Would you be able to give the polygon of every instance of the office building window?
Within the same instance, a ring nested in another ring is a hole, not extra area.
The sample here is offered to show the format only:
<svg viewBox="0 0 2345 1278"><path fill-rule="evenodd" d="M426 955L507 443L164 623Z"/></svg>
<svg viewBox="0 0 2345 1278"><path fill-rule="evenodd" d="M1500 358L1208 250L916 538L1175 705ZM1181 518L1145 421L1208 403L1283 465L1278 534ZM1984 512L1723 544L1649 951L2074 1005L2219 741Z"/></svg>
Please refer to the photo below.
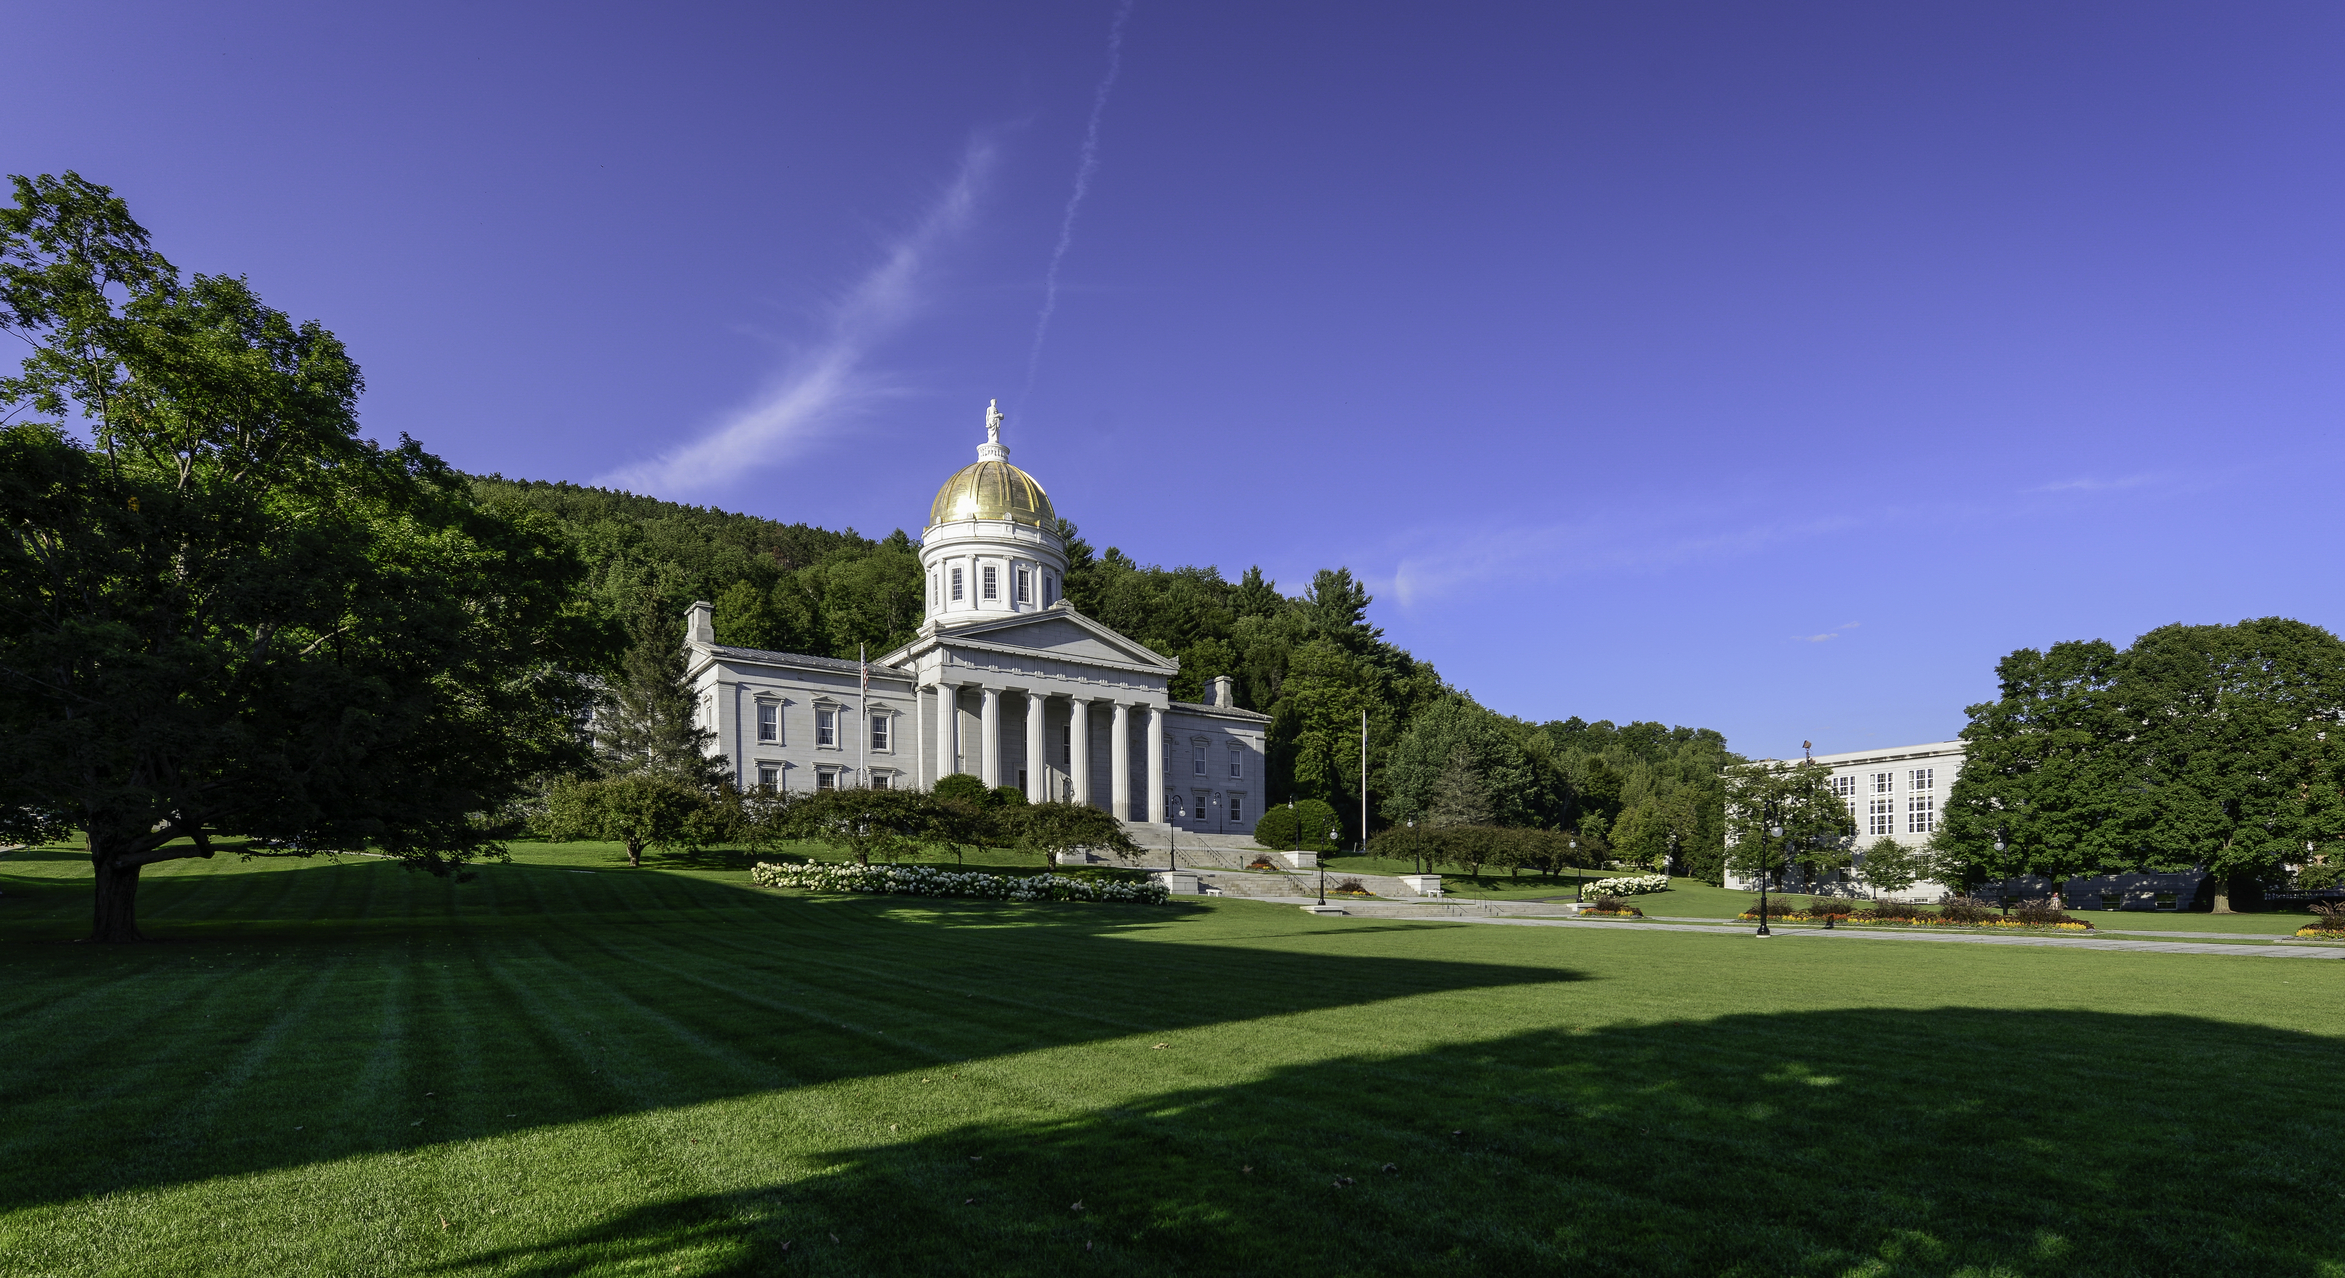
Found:
<svg viewBox="0 0 2345 1278"><path fill-rule="evenodd" d="M1934 832L1934 796L1916 795L1908 799L1908 834L1928 834Z"/></svg>
<svg viewBox="0 0 2345 1278"><path fill-rule="evenodd" d="M1934 769L1923 768L1909 771L1909 791L1931 791L1934 786Z"/></svg>
<svg viewBox="0 0 2345 1278"><path fill-rule="evenodd" d="M760 764L757 768L758 786L769 791L778 788L780 780L781 770L778 765Z"/></svg>
<svg viewBox="0 0 2345 1278"><path fill-rule="evenodd" d="M890 748L890 717L886 715L872 715L870 721L870 747L875 750L885 751Z"/></svg>
<svg viewBox="0 0 2345 1278"><path fill-rule="evenodd" d="M1878 794L1892 793L1894 773L1890 772L1871 773L1871 788L1873 793Z"/></svg>
<svg viewBox="0 0 2345 1278"><path fill-rule="evenodd" d="M761 742L774 742L778 740L778 706L770 704L759 704L756 708L757 732L757 740Z"/></svg>
<svg viewBox="0 0 2345 1278"><path fill-rule="evenodd" d="M950 570L950 600L956 602L962 601L964 597L964 590L963 569L956 566Z"/></svg>
<svg viewBox="0 0 2345 1278"><path fill-rule="evenodd" d="M1236 742L1230 742L1228 749L1228 779L1240 779L1242 775L1242 767L1243 751L1241 745Z"/></svg>
<svg viewBox="0 0 2345 1278"><path fill-rule="evenodd" d="M1014 602L1024 604L1030 601L1029 587L1030 577L1029 569L1019 568L1014 571L1014 585L1015 595Z"/></svg>
<svg viewBox="0 0 2345 1278"><path fill-rule="evenodd" d="M986 600L998 599L998 568L993 565L984 565L981 570L981 597Z"/></svg>
<svg viewBox="0 0 2345 1278"><path fill-rule="evenodd" d="M1207 746L1205 742L1199 741L1192 744L1192 767L1193 775L1201 777L1207 775Z"/></svg>
<svg viewBox="0 0 2345 1278"><path fill-rule="evenodd" d="M1857 793L1858 779L1855 775L1839 775L1831 778L1833 791L1836 795L1845 799L1853 796Z"/></svg>
<svg viewBox="0 0 2345 1278"><path fill-rule="evenodd" d="M1870 803L1868 818L1868 834L1876 836L1895 834L1896 815L1894 799L1872 799Z"/></svg>
<svg viewBox="0 0 2345 1278"><path fill-rule="evenodd" d="M816 744L820 747L835 747L839 744L837 737L837 710L832 708L816 708Z"/></svg>

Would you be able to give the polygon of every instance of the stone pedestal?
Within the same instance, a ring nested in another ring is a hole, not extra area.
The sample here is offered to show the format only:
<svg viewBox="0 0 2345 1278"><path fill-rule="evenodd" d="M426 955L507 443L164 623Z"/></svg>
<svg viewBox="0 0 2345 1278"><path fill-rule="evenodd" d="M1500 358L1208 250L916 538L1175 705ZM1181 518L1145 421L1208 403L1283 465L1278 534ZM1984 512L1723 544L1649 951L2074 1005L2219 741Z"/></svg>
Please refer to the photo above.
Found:
<svg viewBox="0 0 2345 1278"><path fill-rule="evenodd" d="M1403 875L1397 877L1401 883L1420 896L1438 897L1443 895L1440 875Z"/></svg>
<svg viewBox="0 0 2345 1278"><path fill-rule="evenodd" d="M1275 854L1288 863L1291 868L1298 870L1317 869L1319 854L1313 851L1280 851Z"/></svg>
<svg viewBox="0 0 2345 1278"><path fill-rule="evenodd" d="M1165 886L1170 893L1176 896L1200 894L1202 890L1199 875L1185 871L1162 871L1150 875L1153 880Z"/></svg>

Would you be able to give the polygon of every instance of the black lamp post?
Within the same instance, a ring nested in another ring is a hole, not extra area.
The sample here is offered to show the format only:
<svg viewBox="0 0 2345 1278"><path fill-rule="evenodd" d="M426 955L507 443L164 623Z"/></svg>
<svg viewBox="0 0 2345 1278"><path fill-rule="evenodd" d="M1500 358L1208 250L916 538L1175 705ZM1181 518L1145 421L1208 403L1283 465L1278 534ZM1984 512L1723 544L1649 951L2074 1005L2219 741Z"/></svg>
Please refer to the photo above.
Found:
<svg viewBox="0 0 2345 1278"><path fill-rule="evenodd" d="M1177 796L1170 796L1169 800L1172 809L1168 816L1168 858L1171 870L1177 870L1177 821L1185 815L1185 809L1181 804Z"/></svg>
<svg viewBox="0 0 2345 1278"><path fill-rule="evenodd" d="M1412 848L1412 864L1420 875L1424 873L1421 857L1421 844L1416 833L1416 821L1412 818L1405 823L1411 832Z"/></svg>
<svg viewBox="0 0 2345 1278"><path fill-rule="evenodd" d="M1578 866L1576 854L1577 845L1576 836L1567 840L1575 873L1575 902L1585 903L1585 879Z"/></svg>
<svg viewBox="0 0 2345 1278"><path fill-rule="evenodd" d="M1763 937L1772 936L1768 924L1768 885L1771 872L1770 858L1763 857L1760 864L1761 876L1761 888L1760 917L1756 935ZM1783 838L1785 833L1781 825L1769 827L1770 838Z"/></svg>

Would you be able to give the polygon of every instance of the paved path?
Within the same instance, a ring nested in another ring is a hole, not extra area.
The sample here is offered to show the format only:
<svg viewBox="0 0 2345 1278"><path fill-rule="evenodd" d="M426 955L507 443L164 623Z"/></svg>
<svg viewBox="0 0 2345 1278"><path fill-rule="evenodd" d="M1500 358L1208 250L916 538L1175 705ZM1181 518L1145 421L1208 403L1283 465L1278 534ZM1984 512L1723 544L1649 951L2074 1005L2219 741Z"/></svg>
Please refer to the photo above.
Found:
<svg viewBox="0 0 2345 1278"><path fill-rule="evenodd" d="M1848 929L1787 929L1775 932L1769 939L1816 939L1862 941L1900 941L2077 948L2118 951L2323 959L2345 959L2345 947L2128 940L2081 935L1960 934L1939 932L1897 932ZM1496 925L1689 932L1717 935L1747 935L1739 931L1729 933L1714 924L1512 918L1491 916L1457 916L1434 920Z"/></svg>

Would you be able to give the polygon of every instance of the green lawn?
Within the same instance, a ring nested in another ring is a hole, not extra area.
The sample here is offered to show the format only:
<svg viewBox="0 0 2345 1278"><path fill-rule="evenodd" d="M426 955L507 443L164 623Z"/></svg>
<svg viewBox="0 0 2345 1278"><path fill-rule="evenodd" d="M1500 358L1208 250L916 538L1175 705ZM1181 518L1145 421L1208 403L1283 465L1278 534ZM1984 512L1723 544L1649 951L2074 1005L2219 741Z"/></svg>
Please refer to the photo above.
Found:
<svg viewBox="0 0 2345 1278"><path fill-rule="evenodd" d="M1327 919L1255 903L1017 906L770 893L746 887L745 857L715 854L628 870L611 847L526 847L461 887L384 863L182 862L150 871L140 897L154 945L103 949L71 942L86 928L87 863L69 850L0 856L1 1271L10 1274L1426 1273L1631 1272L1706 1274L2344 1274L2345 963L1921 943L1822 944L1687 933Z"/></svg>

